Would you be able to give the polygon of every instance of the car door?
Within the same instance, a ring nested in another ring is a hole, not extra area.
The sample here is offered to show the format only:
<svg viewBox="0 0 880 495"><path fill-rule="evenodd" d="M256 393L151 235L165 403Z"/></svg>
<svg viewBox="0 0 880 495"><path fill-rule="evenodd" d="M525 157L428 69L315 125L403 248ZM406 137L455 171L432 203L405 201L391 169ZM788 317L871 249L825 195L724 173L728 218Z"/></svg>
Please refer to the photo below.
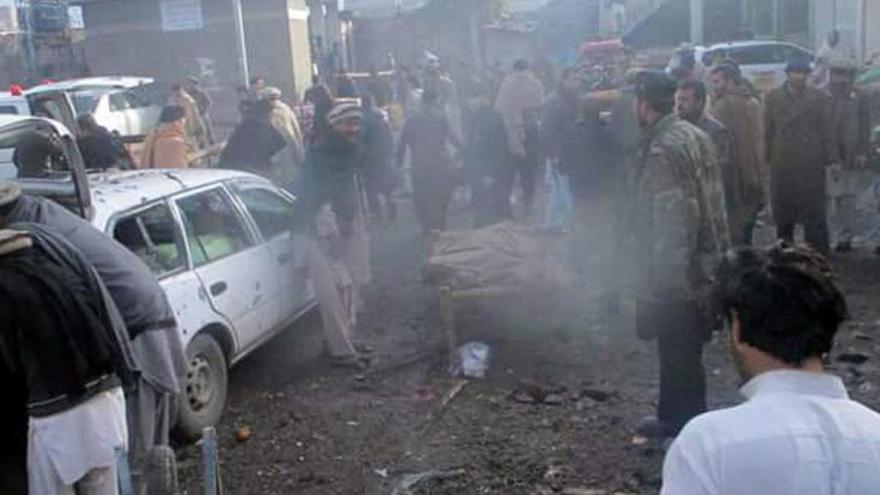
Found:
<svg viewBox="0 0 880 495"><path fill-rule="evenodd" d="M177 197L174 201L181 217L190 256L197 275L207 290L207 296L215 309L233 323L235 332L241 351L248 349L273 328L278 319L277 307L272 300L279 290L279 279L276 275L277 260L271 256L265 246L257 242L227 190L221 184Z"/></svg>
<svg viewBox="0 0 880 495"><path fill-rule="evenodd" d="M77 131L76 113L71 99L64 91L48 91L42 92L38 91L26 95L32 115L40 117L49 118L62 123L73 132Z"/></svg>
<svg viewBox="0 0 880 495"><path fill-rule="evenodd" d="M277 303L279 310L279 325L287 323L300 314L313 298L308 281L305 256L306 241L303 235L295 227L295 200L273 186L258 181L239 181L232 184L232 188L259 231L261 237L276 263L277 273L280 278L280 291Z"/></svg>
<svg viewBox="0 0 880 495"><path fill-rule="evenodd" d="M158 279L169 300L177 318L183 344L186 345L199 330L219 319L206 297L206 291L195 271L191 270L181 229L167 201L159 201L122 214L111 221L107 229L107 233L130 250L146 264Z"/></svg>
<svg viewBox="0 0 880 495"><path fill-rule="evenodd" d="M15 121L0 128L0 179L16 181L22 190L30 194L48 197L62 204L84 218L90 218L91 196L83 160L76 143L75 137L60 123L40 118L30 117ZM57 139L63 153L52 157L51 170L45 177L22 177L13 161L14 152L24 137L33 132L39 132Z"/></svg>

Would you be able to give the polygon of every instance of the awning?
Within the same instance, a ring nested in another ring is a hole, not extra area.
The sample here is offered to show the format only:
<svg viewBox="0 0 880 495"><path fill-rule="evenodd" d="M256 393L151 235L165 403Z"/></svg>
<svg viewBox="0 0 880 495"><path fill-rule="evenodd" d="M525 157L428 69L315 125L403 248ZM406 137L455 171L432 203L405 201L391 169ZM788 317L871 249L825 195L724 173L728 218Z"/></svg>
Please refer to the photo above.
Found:
<svg viewBox="0 0 880 495"><path fill-rule="evenodd" d="M688 0L667 0L645 19L631 28L622 38L625 45L631 48L644 48L664 46L677 46L690 39L690 9Z"/></svg>

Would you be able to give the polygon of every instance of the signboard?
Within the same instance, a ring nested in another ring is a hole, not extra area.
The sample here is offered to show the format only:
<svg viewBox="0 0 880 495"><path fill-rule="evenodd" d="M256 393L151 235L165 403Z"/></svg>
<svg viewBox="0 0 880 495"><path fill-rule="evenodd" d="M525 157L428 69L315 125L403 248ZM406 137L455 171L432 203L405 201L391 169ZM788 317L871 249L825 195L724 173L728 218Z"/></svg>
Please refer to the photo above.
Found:
<svg viewBox="0 0 880 495"><path fill-rule="evenodd" d="M69 6L68 9L69 29L80 30L85 28L84 22L83 11L82 6Z"/></svg>
<svg viewBox="0 0 880 495"><path fill-rule="evenodd" d="M18 22L17 10L14 4L13 0L0 0L0 34L10 34L18 32L19 29Z"/></svg>
<svg viewBox="0 0 880 495"><path fill-rule="evenodd" d="M160 6L163 31L172 31L195 30L202 29L204 26L201 4L200 0L160 0Z"/></svg>

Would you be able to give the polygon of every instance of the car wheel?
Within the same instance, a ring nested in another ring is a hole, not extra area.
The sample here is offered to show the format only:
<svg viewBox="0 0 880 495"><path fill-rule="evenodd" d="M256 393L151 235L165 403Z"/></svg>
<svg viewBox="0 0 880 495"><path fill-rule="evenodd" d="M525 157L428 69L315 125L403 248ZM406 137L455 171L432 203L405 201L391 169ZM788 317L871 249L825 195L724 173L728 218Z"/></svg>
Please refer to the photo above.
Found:
<svg viewBox="0 0 880 495"><path fill-rule="evenodd" d="M185 382L184 393L181 397L178 427L180 435L189 440L201 439L203 429L217 424L223 411L226 399L228 379L226 359L220 347L214 338L205 334L200 334L193 339L187 349L189 365Z"/></svg>

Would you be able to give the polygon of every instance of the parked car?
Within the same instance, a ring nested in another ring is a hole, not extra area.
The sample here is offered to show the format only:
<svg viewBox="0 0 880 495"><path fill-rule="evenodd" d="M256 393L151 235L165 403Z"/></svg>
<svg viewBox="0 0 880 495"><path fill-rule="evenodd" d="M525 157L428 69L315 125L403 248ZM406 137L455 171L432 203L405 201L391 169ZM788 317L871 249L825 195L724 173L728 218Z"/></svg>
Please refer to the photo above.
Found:
<svg viewBox="0 0 880 495"><path fill-rule="evenodd" d="M93 114L98 123L128 141L140 140L156 126L162 106L162 101L153 78L143 77L92 77L37 86L25 92L27 97L62 93L68 96L73 107L75 115Z"/></svg>
<svg viewBox="0 0 880 495"><path fill-rule="evenodd" d="M26 90L0 92L0 114L29 115L49 118L59 121L70 129L76 129L76 118L83 114L93 114L98 123L128 142L141 141L156 125L168 91L149 77L93 77L40 85Z"/></svg>
<svg viewBox="0 0 880 495"><path fill-rule="evenodd" d="M179 430L189 438L199 437L203 428L219 421L226 399L227 369L314 307L315 299L305 271L299 268L298 257L303 255L292 221L297 205L295 198L265 179L244 172L201 169L136 171L86 174L72 135L61 124L33 117L0 116L0 149L7 150L25 128L50 129L71 145L65 148L67 170L60 169L42 182L56 185L56 190L46 190L47 185L25 179L20 182L25 192L48 195L85 214L90 223L134 252L155 273L173 306L190 366L179 411Z"/></svg>
<svg viewBox="0 0 880 495"><path fill-rule="evenodd" d="M814 54L807 49L788 42L753 40L755 41L740 41L716 44L707 47L699 46L693 48L697 60L705 67L711 67L714 62L728 57L739 63L743 75L752 82L759 91L767 93L782 85L785 80L785 67L788 61L795 57L801 57L810 61L814 61ZM681 58L686 50L680 48L672 57L667 67L667 71L672 71L681 65Z"/></svg>

